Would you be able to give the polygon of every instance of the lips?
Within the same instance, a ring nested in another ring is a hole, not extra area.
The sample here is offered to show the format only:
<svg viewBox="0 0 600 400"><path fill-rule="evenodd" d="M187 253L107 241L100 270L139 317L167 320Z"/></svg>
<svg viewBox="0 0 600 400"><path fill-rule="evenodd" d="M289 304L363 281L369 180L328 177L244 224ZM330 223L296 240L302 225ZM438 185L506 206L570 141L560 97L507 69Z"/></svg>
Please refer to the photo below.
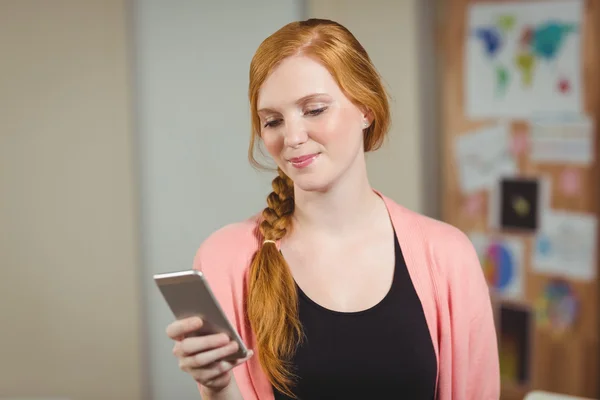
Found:
<svg viewBox="0 0 600 400"><path fill-rule="evenodd" d="M315 157L319 154L318 153L315 153L307 155L291 158L288 161L292 163L297 164L302 163Z"/></svg>
<svg viewBox="0 0 600 400"><path fill-rule="evenodd" d="M310 154L292 158L287 161L291 164L290 165L297 169L303 169L307 167L313 163L315 159L317 159L320 153L312 153L314 154Z"/></svg>

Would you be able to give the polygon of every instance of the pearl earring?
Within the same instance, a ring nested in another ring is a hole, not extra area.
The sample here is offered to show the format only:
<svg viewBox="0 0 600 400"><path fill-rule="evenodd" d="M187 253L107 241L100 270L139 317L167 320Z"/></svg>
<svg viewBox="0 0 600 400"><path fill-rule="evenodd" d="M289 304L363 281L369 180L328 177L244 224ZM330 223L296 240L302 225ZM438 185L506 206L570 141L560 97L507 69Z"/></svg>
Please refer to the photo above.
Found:
<svg viewBox="0 0 600 400"><path fill-rule="evenodd" d="M364 121L363 126L365 128L367 128L369 125L368 121Z"/></svg>

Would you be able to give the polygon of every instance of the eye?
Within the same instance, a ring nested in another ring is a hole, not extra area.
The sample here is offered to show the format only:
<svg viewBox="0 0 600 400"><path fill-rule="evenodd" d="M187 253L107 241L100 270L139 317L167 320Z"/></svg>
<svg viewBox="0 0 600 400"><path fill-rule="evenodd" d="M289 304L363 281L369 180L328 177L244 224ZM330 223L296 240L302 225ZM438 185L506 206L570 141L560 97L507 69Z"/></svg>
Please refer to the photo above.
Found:
<svg viewBox="0 0 600 400"><path fill-rule="evenodd" d="M280 122L281 124L281 119L275 119L277 120L272 120L268 121L264 124L264 128L273 128L279 126Z"/></svg>
<svg viewBox="0 0 600 400"><path fill-rule="evenodd" d="M306 114L312 116L316 116L322 113L327 110L328 107L325 107L327 106L316 109L307 111Z"/></svg>

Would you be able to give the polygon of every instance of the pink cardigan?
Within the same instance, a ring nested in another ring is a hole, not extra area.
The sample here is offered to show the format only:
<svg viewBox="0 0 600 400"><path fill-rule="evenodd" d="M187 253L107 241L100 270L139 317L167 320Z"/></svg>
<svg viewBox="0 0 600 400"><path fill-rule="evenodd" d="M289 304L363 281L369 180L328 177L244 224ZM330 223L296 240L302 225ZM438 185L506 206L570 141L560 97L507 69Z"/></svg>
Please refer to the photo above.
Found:
<svg viewBox="0 0 600 400"><path fill-rule="evenodd" d="M500 393L499 366L496 334L488 288L477 255L467 236L454 227L408 210L378 192L385 202L398 238L413 283L422 304L435 350L438 368L437 387L437 400L498 400ZM249 348L255 349L255 340L245 316L244 307L248 269L252 257L262 240L257 233L259 215L243 222L227 225L214 233L202 243L194 259L194 268L204 273L221 305ZM259 357L255 355L245 363L235 368L233 372L240 390L245 400L272 400L274 396L271 385L261 368Z"/></svg>

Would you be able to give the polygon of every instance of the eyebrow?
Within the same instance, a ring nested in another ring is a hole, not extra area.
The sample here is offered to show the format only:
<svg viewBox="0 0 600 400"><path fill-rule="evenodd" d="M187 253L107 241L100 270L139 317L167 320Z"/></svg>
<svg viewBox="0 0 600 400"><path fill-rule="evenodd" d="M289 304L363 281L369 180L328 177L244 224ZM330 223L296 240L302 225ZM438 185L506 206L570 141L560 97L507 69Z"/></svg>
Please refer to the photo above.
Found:
<svg viewBox="0 0 600 400"><path fill-rule="evenodd" d="M322 96L329 96L325 93L313 93L304 96L295 101L295 104L301 104ZM266 107L268 108L262 108L257 111L260 115L260 113L271 112L277 112L277 110L270 108Z"/></svg>

